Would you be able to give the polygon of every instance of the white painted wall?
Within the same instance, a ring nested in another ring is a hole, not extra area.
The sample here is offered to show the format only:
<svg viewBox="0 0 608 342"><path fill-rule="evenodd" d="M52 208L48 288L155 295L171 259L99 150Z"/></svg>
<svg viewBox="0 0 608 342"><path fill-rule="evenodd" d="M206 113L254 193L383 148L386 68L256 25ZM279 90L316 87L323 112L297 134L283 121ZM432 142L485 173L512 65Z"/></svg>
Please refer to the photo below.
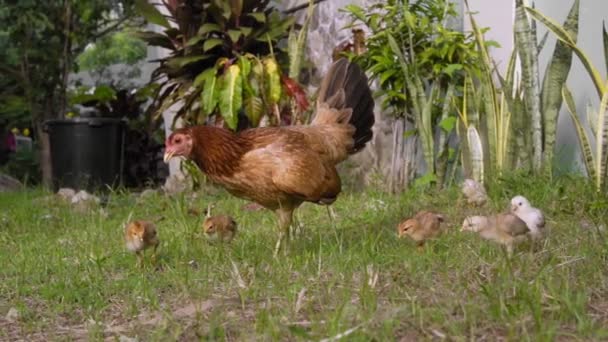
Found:
<svg viewBox="0 0 608 342"><path fill-rule="evenodd" d="M514 16L514 0L495 0L491 1L485 0L469 0L469 7L474 16L477 25L481 28L489 27L490 29L486 34L486 39L495 41L500 44L500 48L492 48L491 52L496 62L501 73L505 71L514 46L513 28ZM472 31L471 24L462 0L461 5L464 17L463 21L464 31Z"/></svg>

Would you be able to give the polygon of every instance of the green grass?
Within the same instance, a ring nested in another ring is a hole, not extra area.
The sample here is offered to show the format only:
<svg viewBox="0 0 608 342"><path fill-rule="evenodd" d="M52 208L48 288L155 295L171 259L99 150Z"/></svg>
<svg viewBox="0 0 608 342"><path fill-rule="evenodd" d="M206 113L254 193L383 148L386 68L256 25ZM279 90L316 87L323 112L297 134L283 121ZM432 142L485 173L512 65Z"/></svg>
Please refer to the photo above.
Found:
<svg viewBox="0 0 608 342"><path fill-rule="evenodd" d="M60 203L42 200L50 194L37 190L0 195L0 341L21 338L28 340L117 339L121 335L146 340L318 340L349 331L348 341L391 340L428 340L446 337L451 340L608 340L608 233L594 227L607 222L608 198L596 195L583 180L566 176L552 181L513 175L492 184L489 192L492 202L484 209L467 208L456 187L441 192L413 190L395 196L377 191L344 192L334 206L337 216L335 229L325 208L306 203L297 214L302 226L286 255L274 260L272 253L277 236L274 215L267 211L242 211L245 202L210 187L193 199L189 195L176 198L158 196L140 200L127 193L113 193L103 210L81 214ZM538 251L522 244L510 261L502 249L473 235L457 232L465 215L506 210L510 197L522 193L545 212L552 233ZM134 219L166 218L157 224L161 241L158 267L136 268L136 257L125 251L121 226L132 211ZM418 209L436 209L448 215L448 231L419 253L410 241L396 239L395 225ZM189 208L205 209L210 202L217 204L214 213L231 213L239 223L239 233L231 245L210 244L200 235L201 218L187 214ZM11 307L19 310L19 319L14 324L3 318Z"/></svg>

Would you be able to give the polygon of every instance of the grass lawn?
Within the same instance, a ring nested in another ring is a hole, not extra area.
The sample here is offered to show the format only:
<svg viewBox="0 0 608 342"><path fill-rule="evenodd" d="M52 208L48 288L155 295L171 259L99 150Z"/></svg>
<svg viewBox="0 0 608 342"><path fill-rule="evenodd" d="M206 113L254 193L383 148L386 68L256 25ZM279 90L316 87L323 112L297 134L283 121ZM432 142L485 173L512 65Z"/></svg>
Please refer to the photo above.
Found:
<svg viewBox="0 0 608 342"><path fill-rule="evenodd" d="M581 179L566 177L551 181L512 175L490 185L491 203L482 209L468 208L456 187L441 191L410 190L396 196L372 190L357 192L346 190L333 206L337 215L334 228L325 208L307 203L297 213L301 226L287 254L276 259L271 256L277 238L275 215L267 211L243 211L245 202L209 186L194 199L190 196L171 198L159 195L141 199L127 193L113 193L104 208L80 214L61 202L44 200L50 194L35 190L0 195L0 340L91 340L136 338L141 341L196 340L319 340L347 333L346 341L393 340L533 340L608 340L608 240L601 226L607 223L608 197L598 195ZM474 235L457 231L466 215L504 211L515 194L522 194L544 211L551 231L543 246L533 250L529 244L520 245L510 261L503 249ZM160 244L158 265L137 269L135 256L124 248L122 224L132 211L134 219L166 218L158 223ZM420 253L410 241L396 239L395 224L418 209L435 209L447 215L447 231ZM230 245L210 244L201 234L202 218L189 214L191 208L205 209L210 202L215 203L214 213L232 214L239 223L239 233Z"/></svg>

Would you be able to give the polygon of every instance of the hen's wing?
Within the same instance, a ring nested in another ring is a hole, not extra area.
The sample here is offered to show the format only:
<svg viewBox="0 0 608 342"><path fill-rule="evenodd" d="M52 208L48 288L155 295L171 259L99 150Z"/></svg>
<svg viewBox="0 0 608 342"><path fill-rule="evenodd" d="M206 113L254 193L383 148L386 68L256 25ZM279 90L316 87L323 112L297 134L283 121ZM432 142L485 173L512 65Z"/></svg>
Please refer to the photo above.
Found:
<svg viewBox="0 0 608 342"><path fill-rule="evenodd" d="M273 130L268 130L261 135L250 136L254 144L254 148L242 156L240 172L234 175L236 182L248 186L247 196L268 207L275 207L270 202L291 200L327 203L333 202L341 189L340 179L333 164L328 162L327 156L320 152L321 146L312 146L306 142L312 139L301 132L277 128ZM276 204L281 207L281 202Z"/></svg>

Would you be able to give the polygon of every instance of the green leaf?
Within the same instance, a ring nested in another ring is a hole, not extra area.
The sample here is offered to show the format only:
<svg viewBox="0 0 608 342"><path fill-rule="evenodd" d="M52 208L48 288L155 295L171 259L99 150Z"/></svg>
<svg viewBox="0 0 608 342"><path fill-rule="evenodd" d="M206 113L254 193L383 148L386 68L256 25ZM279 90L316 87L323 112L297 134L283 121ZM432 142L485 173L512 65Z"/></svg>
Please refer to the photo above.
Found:
<svg viewBox="0 0 608 342"><path fill-rule="evenodd" d="M266 102L266 96L265 92L261 91L263 87L264 83L264 68L262 63L259 59L255 58L252 61L253 65L251 69L251 73L249 79L249 84L251 85L252 95L260 97Z"/></svg>
<svg viewBox="0 0 608 342"><path fill-rule="evenodd" d="M237 62L239 66L241 71L243 84L243 88L246 94L250 96L254 96L254 92L250 83L249 76L251 72L251 62L248 57L244 56L239 56Z"/></svg>
<svg viewBox="0 0 608 342"><path fill-rule="evenodd" d="M450 132L453 130L456 124L457 120L457 118L453 116L449 117L448 117L440 122L439 125L444 131L449 133Z"/></svg>
<svg viewBox="0 0 608 342"><path fill-rule="evenodd" d="M262 100L258 97L254 96L248 96L244 99L244 103L243 103L245 114L253 126L257 127L264 113L264 109Z"/></svg>
<svg viewBox="0 0 608 342"><path fill-rule="evenodd" d="M186 42L186 46L189 47L190 47L197 44L199 42L205 38L199 35L198 35L191 38Z"/></svg>
<svg viewBox="0 0 608 342"><path fill-rule="evenodd" d="M228 125L232 130L236 129L238 121L238 112L241 108L242 104L242 80L239 66L233 63L226 71L222 78L219 92L220 96L219 103L220 113Z"/></svg>
<svg viewBox="0 0 608 342"><path fill-rule="evenodd" d="M252 33L253 29L250 27L241 26L240 29L243 34L247 37Z"/></svg>
<svg viewBox="0 0 608 342"><path fill-rule="evenodd" d="M239 30L230 29L229 31L228 29L228 35L230 38L232 43L236 43L242 35L243 33Z"/></svg>
<svg viewBox="0 0 608 342"><path fill-rule="evenodd" d="M435 174L433 173L428 173L423 176L418 178L414 181L414 186L417 188L426 187L429 185L437 182L437 178Z"/></svg>
<svg viewBox="0 0 608 342"><path fill-rule="evenodd" d="M208 115L214 112L216 106L218 101L217 88L218 84L218 79L216 75L217 72L215 68L210 68L201 73L195 80L194 86L198 88L202 83L201 102L201 110L204 115Z"/></svg>
<svg viewBox="0 0 608 342"><path fill-rule="evenodd" d="M362 7L355 5L348 5L343 8L348 12L351 13L354 17L363 22L365 22L365 11Z"/></svg>
<svg viewBox="0 0 608 342"><path fill-rule="evenodd" d="M257 22L262 23L266 23L266 14L262 12L255 12L251 13L248 13L247 16L249 16L255 19Z"/></svg>
<svg viewBox="0 0 608 342"><path fill-rule="evenodd" d="M281 88L280 73L277 62L271 57L264 59L263 63L264 65L264 81L266 89L267 98L270 104L274 104L278 103L281 97Z"/></svg>
<svg viewBox="0 0 608 342"><path fill-rule="evenodd" d="M223 40L218 38L212 38L205 40L205 42L203 44L203 52L206 52L218 46L223 44Z"/></svg>
<svg viewBox="0 0 608 342"><path fill-rule="evenodd" d="M156 32L150 31L141 31L139 32L133 32L132 35L142 40L150 45L162 47L167 49L174 50L175 48L174 44L168 36Z"/></svg>
<svg viewBox="0 0 608 342"><path fill-rule="evenodd" d="M200 27L198 31L198 35L204 35L211 32L221 32L222 30L220 26L218 24L214 23L205 23Z"/></svg>
<svg viewBox="0 0 608 342"><path fill-rule="evenodd" d="M108 101L116 98L116 92L110 86L104 85L100 85L95 88L94 95L98 100L103 101Z"/></svg>
<svg viewBox="0 0 608 342"><path fill-rule="evenodd" d="M464 69L462 64L449 64L444 68L443 72L447 74L448 76L452 77L454 72L457 71Z"/></svg>
<svg viewBox="0 0 608 342"><path fill-rule="evenodd" d="M389 45L394 54L398 57L398 61L401 67L403 73L407 76L408 72L407 62L404 56L402 51L394 37L389 33L388 35L387 33L388 41Z"/></svg>
<svg viewBox="0 0 608 342"><path fill-rule="evenodd" d="M172 68L177 69L184 67L186 65L206 59L210 57L210 55L194 55L196 56L178 57L174 57L170 58L167 62L167 65Z"/></svg>
<svg viewBox="0 0 608 342"><path fill-rule="evenodd" d="M168 29L171 28L170 24L168 21L157 8L146 0L135 0L135 8L148 22L162 26Z"/></svg>
<svg viewBox="0 0 608 342"><path fill-rule="evenodd" d="M404 131L403 136L404 139L406 139L417 134L418 130L416 129L412 129L410 130Z"/></svg>

